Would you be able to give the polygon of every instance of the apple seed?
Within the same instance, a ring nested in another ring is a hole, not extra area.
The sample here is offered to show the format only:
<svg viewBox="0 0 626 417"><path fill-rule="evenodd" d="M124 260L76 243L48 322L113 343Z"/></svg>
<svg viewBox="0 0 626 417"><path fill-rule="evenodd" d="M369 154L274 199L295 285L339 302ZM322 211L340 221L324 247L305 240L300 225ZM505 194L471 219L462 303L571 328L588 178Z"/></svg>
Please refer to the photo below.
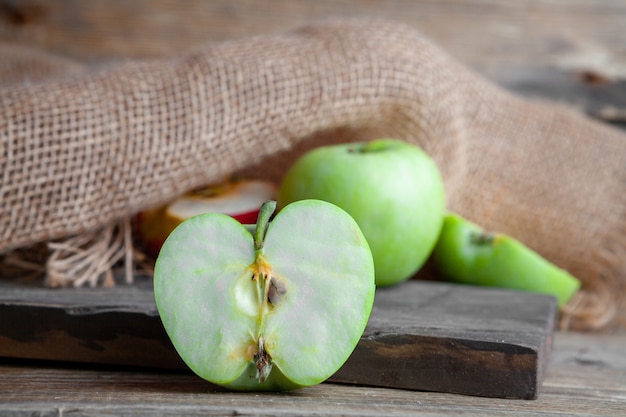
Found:
<svg viewBox="0 0 626 417"><path fill-rule="evenodd" d="M286 293L286 288L284 284L274 277L273 279L270 279L270 283L267 296L267 299L271 305L275 306Z"/></svg>

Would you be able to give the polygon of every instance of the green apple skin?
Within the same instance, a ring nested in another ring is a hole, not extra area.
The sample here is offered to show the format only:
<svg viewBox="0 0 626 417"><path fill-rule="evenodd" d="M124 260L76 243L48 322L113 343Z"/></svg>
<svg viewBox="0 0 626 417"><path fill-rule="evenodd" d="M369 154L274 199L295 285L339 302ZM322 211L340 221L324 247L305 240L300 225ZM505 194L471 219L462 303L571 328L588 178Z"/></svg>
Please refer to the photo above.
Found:
<svg viewBox="0 0 626 417"><path fill-rule="evenodd" d="M438 168L432 159L421 149L406 142L394 139L379 139L371 142L342 144L319 147L305 154L292 165L281 181L277 197L279 208L298 200L311 198L328 201L344 209L355 219L369 243L374 258L376 286L388 286L407 280L421 268L433 249L443 223L445 199L443 182Z"/></svg>
<svg viewBox="0 0 626 417"><path fill-rule="evenodd" d="M371 313L375 291L373 259L366 240L355 221L340 208L323 201L305 200L286 206L268 225L269 215L262 222L264 208L254 231L229 216L215 213L203 214L184 220L167 238L155 263L154 278L154 296L161 321L178 354L193 372L210 382L233 390L260 391L290 390L323 382L343 365L358 343ZM271 366L259 368L259 352ZM274 283L281 289L274 292L268 291Z"/></svg>
<svg viewBox="0 0 626 417"><path fill-rule="evenodd" d="M564 270L551 263L517 240L504 234L488 234L479 226L455 214L448 214L445 218L441 234L433 254L433 260L439 274L450 281L467 284L498 287L549 294L555 297L560 308L580 289L580 281Z"/></svg>

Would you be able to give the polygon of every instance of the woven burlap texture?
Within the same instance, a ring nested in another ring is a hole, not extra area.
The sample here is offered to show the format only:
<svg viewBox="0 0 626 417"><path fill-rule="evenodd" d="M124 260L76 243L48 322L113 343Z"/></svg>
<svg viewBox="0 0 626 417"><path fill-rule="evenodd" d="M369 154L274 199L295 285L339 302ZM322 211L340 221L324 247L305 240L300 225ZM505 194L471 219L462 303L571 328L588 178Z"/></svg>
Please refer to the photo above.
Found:
<svg viewBox="0 0 626 417"><path fill-rule="evenodd" d="M81 285L89 274L101 275L114 261L131 255L122 249L129 238L129 218L138 211L167 202L181 193L236 173L277 180L299 154L322 144L393 136L419 145L435 159L445 180L447 208L489 229L512 235L582 280L585 288L566 312L573 327L598 328L614 322L622 305L626 270L626 137L618 131L591 120L573 110L552 104L526 101L504 91L465 68L414 29L392 22L373 20L334 20L313 24L294 31L209 44L205 48L163 60L121 63L81 71L67 61L9 53L18 64L2 72L14 77L0 89L0 253L46 242L72 266L71 283ZM15 68L37 75L22 83L15 82ZM48 61L53 77L43 81L40 73ZM105 248L91 255L89 249L99 245ZM48 283L59 285L59 281L49 275Z"/></svg>

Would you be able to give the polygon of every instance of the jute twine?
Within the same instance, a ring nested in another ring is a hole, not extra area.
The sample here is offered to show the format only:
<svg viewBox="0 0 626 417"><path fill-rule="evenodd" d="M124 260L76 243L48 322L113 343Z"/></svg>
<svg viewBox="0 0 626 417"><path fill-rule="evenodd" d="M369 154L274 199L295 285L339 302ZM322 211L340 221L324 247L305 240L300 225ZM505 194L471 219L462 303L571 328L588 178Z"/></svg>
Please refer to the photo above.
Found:
<svg viewBox="0 0 626 417"><path fill-rule="evenodd" d="M505 92L465 68L415 30L393 22L370 20L333 20L293 31L207 45L204 49L163 60L117 64L104 69L82 68L66 60L3 48L0 90L0 251L13 264L40 265L13 255L45 245L46 283L51 286L111 284L111 267L126 259L127 277L132 277L132 241L130 219L138 211L164 203L189 190L235 174L278 180L299 154L323 144L393 136L419 145L435 159L445 180L448 208L489 229L512 235L582 280L584 289L563 311L563 326L580 329L598 329L617 324L624 317L626 270L626 137L622 133L556 104L527 101Z"/></svg>

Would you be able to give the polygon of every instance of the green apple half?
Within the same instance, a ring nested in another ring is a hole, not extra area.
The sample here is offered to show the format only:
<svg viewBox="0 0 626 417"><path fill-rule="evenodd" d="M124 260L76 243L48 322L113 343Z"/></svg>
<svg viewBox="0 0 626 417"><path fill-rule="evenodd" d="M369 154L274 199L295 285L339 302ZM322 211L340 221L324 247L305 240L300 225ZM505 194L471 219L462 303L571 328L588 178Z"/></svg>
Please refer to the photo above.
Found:
<svg viewBox="0 0 626 417"><path fill-rule="evenodd" d="M439 274L443 277L458 283L491 286L550 294L557 298L557 304L561 307L567 303L580 287L580 282L566 271L551 263L517 240L504 234L493 234L485 232L481 227L455 214L448 214L445 219L440 238L433 253L433 260Z"/></svg>
<svg viewBox="0 0 626 417"><path fill-rule="evenodd" d="M317 384L328 378L341 367L355 348L364 330L372 308L375 289L373 259L366 240L355 221L344 210L323 201L309 200L288 205L269 222L276 202L264 203L253 235L245 227L230 216L215 213L199 215L184 221L167 238L157 259L154 272L154 292L157 307L165 329L179 355L195 374L213 383L236 390L284 390Z"/></svg>
<svg viewBox="0 0 626 417"><path fill-rule="evenodd" d="M443 182L436 164L423 150L406 142L393 139L380 139L366 143L352 143L319 147L305 154L292 165L281 181L278 193L278 206L282 207L294 201L310 198L328 201L344 209L355 219L369 243L374 259L377 286L386 286L402 282L416 273L429 256L437 240L445 214Z"/></svg>

